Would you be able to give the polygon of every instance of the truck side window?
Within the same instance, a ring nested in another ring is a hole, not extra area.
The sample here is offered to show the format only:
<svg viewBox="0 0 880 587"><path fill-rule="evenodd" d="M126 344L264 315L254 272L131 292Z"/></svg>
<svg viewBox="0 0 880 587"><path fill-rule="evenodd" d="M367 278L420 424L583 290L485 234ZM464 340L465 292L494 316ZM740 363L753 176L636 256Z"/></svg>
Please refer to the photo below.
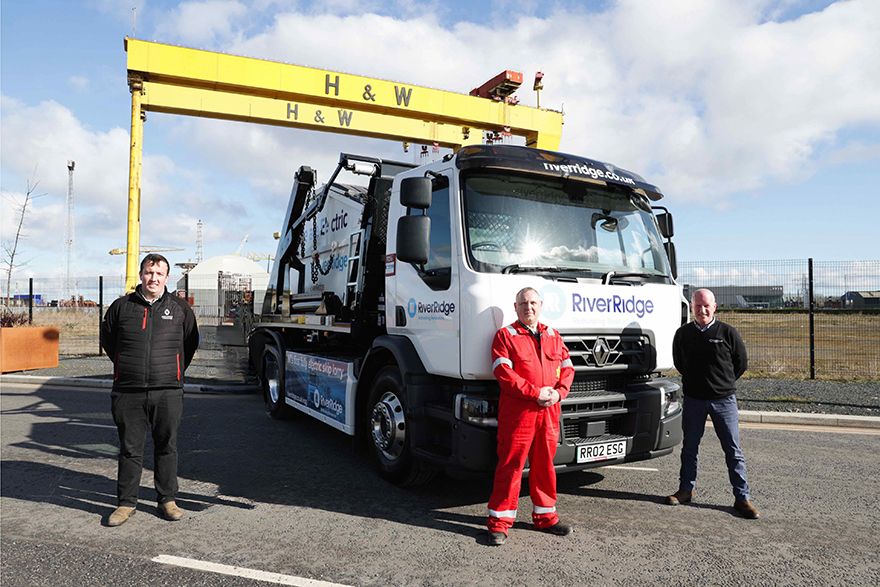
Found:
<svg viewBox="0 0 880 587"><path fill-rule="evenodd" d="M451 282L451 233L449 183L448 178L442 177L433 181L432 202L428 212L431 222L429 257L427 263L419 269L419 275L430 288L436 291L449 289Z"/></svg>

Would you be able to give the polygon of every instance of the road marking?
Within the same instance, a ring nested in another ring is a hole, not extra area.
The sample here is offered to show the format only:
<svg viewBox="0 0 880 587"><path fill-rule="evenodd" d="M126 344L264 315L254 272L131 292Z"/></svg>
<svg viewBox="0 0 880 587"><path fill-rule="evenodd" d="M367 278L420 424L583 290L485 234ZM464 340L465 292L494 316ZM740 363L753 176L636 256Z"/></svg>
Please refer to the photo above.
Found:
<svg viewBox="0 0 880 587"><path fill-rule="evenodd" d="M655 468L641 467L629 466L613 465L609 465L600 468L611 469L631 470L638 471L642 471L657 472L660 470Z"/></svg>
<svg viewBox="0 0 880 587"><path fill-rule="evenodd" d="M322 581L240 567L227 565L168 555L160 555L151 559L153 562L228 575L241 577L259 581L298 587L348 587L341 584Z"/></svg>
<svg viewBox="0 0 880 587"><path fill-rule="evenodd" d="M114 429L118 428L114 425L96 424L91 423L75 422L69 422L66 424L71 425L101 428Z"/></svg>

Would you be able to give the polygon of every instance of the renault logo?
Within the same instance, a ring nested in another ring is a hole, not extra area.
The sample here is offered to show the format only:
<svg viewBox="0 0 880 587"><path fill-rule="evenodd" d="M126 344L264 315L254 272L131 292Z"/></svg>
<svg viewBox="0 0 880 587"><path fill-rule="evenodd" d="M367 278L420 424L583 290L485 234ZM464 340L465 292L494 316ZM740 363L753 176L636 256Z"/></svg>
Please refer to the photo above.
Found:
<svg viewBox="0 0 880 587"><path fill-rule="evenodd" d="M604 338L600 337L596 341L593 346L592 353L596 365L600 367L605 366L611 354L611 350L607 342Z"/></svg>

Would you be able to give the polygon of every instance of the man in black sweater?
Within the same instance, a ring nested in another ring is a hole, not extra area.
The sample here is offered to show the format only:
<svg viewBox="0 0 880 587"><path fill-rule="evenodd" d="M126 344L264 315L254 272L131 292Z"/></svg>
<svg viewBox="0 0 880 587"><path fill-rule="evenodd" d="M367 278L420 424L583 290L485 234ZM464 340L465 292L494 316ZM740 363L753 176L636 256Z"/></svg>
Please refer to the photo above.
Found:
<svg viewBox="0 0 880 587"><path fill-rule="evenodd" d="M146 431L151 430L154 447L154 478L159 512L166 520L177 521L184 514L174 501L178 489L177 472L177 434L183 407L183 373L190 363L198 347L199 335L194 314L187 302L168 292L166 286L170 265L164 256L150 253L142 260L139 274L141 282L134 292L115 300L109 308L102 323L101 344L114 366L114 382L111 394L111 412L118 431L121 449L118 459L117 508L109 517L107 526L118 526L126 522L136 510L141 476Z"/></svg>
<svg viewBox="0 0 880 587"><path fill-rule="evenodd" d="M759 513L751 502L744 457L739 440L738 411L735 393L737 379L747 370L747 355L745 345L735 328L714 318L717 306L713 292L707 289L698 289L692 296L692 309L694 321L679 327L673 339L673 358L675 366L682 376L684 398L682 422L683 434L679 488L677 492L665 498L668 505L678 505L692 501L697 474L698 452L705 425L707 415L711 418L715 432L721 442L735 499L733 508L742 516L749 519L758 519Z"/></svg>

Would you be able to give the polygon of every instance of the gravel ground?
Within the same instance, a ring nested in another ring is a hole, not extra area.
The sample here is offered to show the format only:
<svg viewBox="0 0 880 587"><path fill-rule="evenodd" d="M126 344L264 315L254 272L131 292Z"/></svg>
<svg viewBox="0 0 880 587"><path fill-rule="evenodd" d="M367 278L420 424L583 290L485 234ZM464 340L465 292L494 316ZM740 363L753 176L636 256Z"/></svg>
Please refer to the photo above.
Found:
<svg viewBox="0 0 880 587"><path fill-rule="evenodd" d="M841 382L755 378L739 380L737 396L740 409L758 411L776 411L871 416L880 416L880 381L866 382Z"/></svg>
<svg viewBox="0 0 880 587"><path fill-rule="evenodd" d="M851 382L755 378L747 378L738 381L738 396L740 410L836 414L847 415L880 416L880 381ZM219 333L213 327L202 327L202 344L186 374L186 383L221 385L256 384L255 378L249 373L246 347L222 344L229 341L228 333ZM21 372L20 374L47 376L97 378L112 378L112 364L106 356L71 356L62 358L57 368Z"/></svg>

